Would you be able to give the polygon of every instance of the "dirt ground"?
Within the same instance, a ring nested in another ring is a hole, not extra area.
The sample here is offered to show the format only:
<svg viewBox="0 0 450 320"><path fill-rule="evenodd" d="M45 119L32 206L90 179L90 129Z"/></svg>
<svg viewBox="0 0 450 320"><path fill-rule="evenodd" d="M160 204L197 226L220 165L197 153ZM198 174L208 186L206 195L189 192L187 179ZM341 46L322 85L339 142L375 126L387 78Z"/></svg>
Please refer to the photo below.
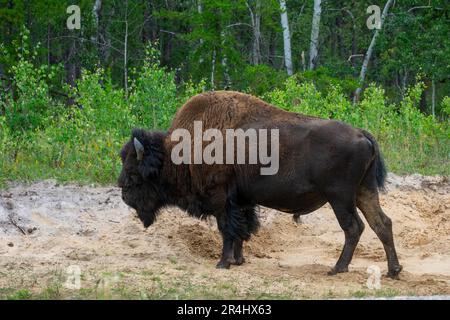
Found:
<svg viewBox="0 0 450 320"><path fill-rule="evenodd" d="M395 238L399 259L404 268L399 280L392 280L385 277L387 266L382 245L367 223L348 273L328 277L327 272L336 262L343 244L344 235L328 205L307 216L302 216L302 224L295 224L291 215L266 208L260 208L262 228L245 246L247 263L241 266L232 266L230 270L216 270L215 266L220 254L220 237L214 220L198 221L176 208L164 210L155 224L145 230L132 211L122 202L119 188L69 185L60 185L50 180L29 185L13 184L0 191L0 298L230 298L333 298L410 295L450 295L450 183L445 177L402 176L388 175L387 193L381 195L383 209L392 218ZM381 268L381 288L368 289L367 281L374 266ZM70 287L74 282L74 270L80 270L80 288Z"/></svg>

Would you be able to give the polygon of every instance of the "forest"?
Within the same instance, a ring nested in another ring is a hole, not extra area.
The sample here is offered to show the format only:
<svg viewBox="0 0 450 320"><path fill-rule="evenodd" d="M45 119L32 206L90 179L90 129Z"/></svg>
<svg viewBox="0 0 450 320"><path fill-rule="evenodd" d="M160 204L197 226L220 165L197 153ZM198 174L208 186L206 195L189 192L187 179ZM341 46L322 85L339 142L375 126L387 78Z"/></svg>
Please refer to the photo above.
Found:
<svg viewBox="0 0 450 320"><path fill-rule="evenodd" d="M359 1L348 0L73 0L0 0L0 185L11 180L29 181L49 178L90 183L115 183L120 167L119 150L129 136L132 128L167 129L177 109L191 96L207 90L233 90L250 93L286 110L327 118L338 119L370 131L379 140L389 170L398 174L411 173L449 175L450 138L450 3L446 0Z"/></svg>

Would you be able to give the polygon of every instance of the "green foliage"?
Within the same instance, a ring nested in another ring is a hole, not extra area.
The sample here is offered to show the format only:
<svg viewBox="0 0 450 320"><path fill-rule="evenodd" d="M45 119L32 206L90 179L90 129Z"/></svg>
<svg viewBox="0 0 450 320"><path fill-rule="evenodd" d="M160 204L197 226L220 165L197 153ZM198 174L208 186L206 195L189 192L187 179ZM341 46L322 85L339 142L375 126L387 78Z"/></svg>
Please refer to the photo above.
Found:
<svg viewBox="0 0 450 320"><path fill-rule="evenodd" d="M12 122L8 112L0 116L0 173L0 183L10 179L30 180L56 177L63 181L110 183L115 181L120 167L119 152L123 144L129 138L132 127L159 128L167 128L180 102L177 98L173 74L160 67L149 58L138 73L127 101L123 90L114 87L109 76L101 69L91 72L85 70L74 88L66 87L67 94L73 99L75 105L69 108L62 107L47 92L44 96L46 103L43 109L40 104L33 105L38 111L31 109L34 113L41 112L41 117L36 117L42 125L28 126L17 132L16 122ZM32 92L36 86L34 82L26 82L23 86L23 92ZM186 87L191 93L200 89L191 83ZM37 71L32 65L25 61L31 75ZM6 101L7 111L14 101Z"/></svg>
<svg viewBox="0 0 450 320"><path fill-rule="evenodd" d="M177 92L177 88L175 84L175 77L174 73L163 68L159 64L158 58L160 54L155 48L150 46L147 49L146 57L142 67L139 71L137 76L133 84L133 92L130 97L130 101L133 113L137 115L139 119L146 127L150 127L154 129L165 128L169 126L171 119L176 110Z"/></svg>
<svg viewBox="0 0 450 320"><path fill-rule="evenodd" d="M56 178L62 181L109 183L115 182L120 168L119 150L128 138L133 127L143 127L149 129L167 129L178 107L191 96L205 90L206 79L197 83L190 80L177 86L174 73L158 65L158 50L149 47L141 68L135 70L127 98L123 89L114 86L109 74L99 67L94 71L84 71L74 87L67 86L64 90L74 103L71 107L64 106L50 94L48 82L52 79L46 66L36 68L32 62L33 56L22 56L13 68L15 82L14 99L11 91L2 93L0 115L0 185L7 180L31 180L47 178ZM378 139L390 170L398 173L449 174L450 134L448 119L450 108L450 97L445 97L442 102L443 120L422 114L418 107L424 86L420 81L406 90L403 100L395 104L389 104L384 90L379 86L372 84L365 90L362 102L353 106L348 97L345 81L331 81L309 81L306 72L283 80L283 75L277 74L271 79L272 70L267 67L257 66L246 70L242 80L248 91L258 93L267 101L285 110L326 118L338 119L372 132ZM258 84L258 74L261 80Z"/></svg>
<svg viewBox="0 0 450 320"><path fill-rule="evenodd" d="M450 96L445 96L442 101L441 108L446 116L450 116Z"/></svg>
<svg viewBox="0 0 450 320"><path fill-rule="evenodd" d="M330 68L322 67L318 67L317 69L300 72L296 75L298 80L302 82L312 82L316 87L319 91L326 91L330 89L330 87L337 86L341 87L343 91L349 98L358 86L358 81L353 77L348 75L339 77L334 76Z"/></svg>
<svg viewBox="0 0 450 320"><path fill-rule="evenodd" d="M36 51L30 52L28 48L28 33L25 29L22 34L22 43L17 53L19 59L16 64L11 67L11 71L14 82L14 86L10 92L6 92L0 91L0 102L6 118L6 122L13 132L17 132L41 127L45 122L46 117L50 115L51 110L50 108L49 89L46 81L50 79L53 75L52 70L48 67L44 65L36 69L32 62L36 56Z"/></svg>
<svg viewBox="0 0 450 320"><path fill-rule="evenodd" d="M346 97L339 86L331 86L326 94L321 93L312 83L304 82L300 83L293 77L286 80L284 89L277 89L266 94L265 98L270 102L286 110L326 118L338 119L357 127L366 129L376 136L385 155L390 170L399 173L406 173L417 172L425 174L450 174L449 163L450 146L448 142L450 135L450 128L447 121L440 122L431 116L426 116L418 110L418 103L424 87L421 82L408 89L405 98L397 105L391 105L387 104L384 90L372 84L366 89L363 100L357 105L352 105Z"/></svg>
<svg viewBox="0 0 450 320"><path fill-rule="evenodd" d="M239 88L245 88L249 93L257 95L262 95L267 92L273 90L285 81L287 77L284 71L277 70L266 65L260 64L258 65L250 65L246 66L243 72L240 72L239 77L236 76L237 81L236 86Z"/></svg>
<svg viewBox="0 0 450 320"><path fill-rule="evenodd" d="M30 291L26 289L22 289L18 290L14 293L10 295L7 296L7 299L10 300L28 300L32 298L32 295Z"/></svg>

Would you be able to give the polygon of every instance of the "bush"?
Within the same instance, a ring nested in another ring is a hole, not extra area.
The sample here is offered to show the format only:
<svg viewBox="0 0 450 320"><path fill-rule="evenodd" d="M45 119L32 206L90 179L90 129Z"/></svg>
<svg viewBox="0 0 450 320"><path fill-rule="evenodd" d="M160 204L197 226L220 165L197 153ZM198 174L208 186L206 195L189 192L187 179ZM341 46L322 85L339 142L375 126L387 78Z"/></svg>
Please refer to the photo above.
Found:
<svg viewBox="0 0 450 320"><path fill-rule="evenodd" d="M234 78L237 82L233 85L237 88L242 88L241 90L258 96L262 95L267 92L273 90L278 87L286 80L286 73L283 71L277 70L266 65L261 64L259 65L247 65L242 73L236 75Z"/></svg>
<svg viewBox="0 0 450 320"><path fill-rule="evenodd" d="M115 181L120 169L119 152L123 144L129 137L133 127L156 128L164 129L168 127L179 103L173 74L159 67L148 58L139 72L127 100L123 90L114 87L109 76L101 69L91 72L84 70L75 88L66 87L67 92L74 102L74 106L68 108L62 106L51 98L47 89L41 92L42 99L38 100L31 93L36 87L36 81L21 82L21 92L28 94L23 97L40 103L28 103L29 113L23 113L25 121L30 121L29 114L35 114L41 125L24 126L25 122L15 122L10 119L22 119L12 112L0 117L1 171L0 183L12 179L29 180L55 177L63 181L72 181L108 183ZM25 60L20 66L26 66L29 74L40 72ZM4 102L9 110L16 102L8 100ZM23 128L13 139L12 134L17 127ZM199 90L195 86L191 85L189 90Z"/></svg>
<svg viewBox="0 0 450 320"><path fill-rule="evenodd" d="M44 65L37 68L33 65L36 55L36 50L29 52L27 41L29 32L25 29L21 34L21 50L17 50L17 62L12 66L10 72L14 83L8 92L0 91L0 104L4 114L6 123L12 131L20 135L22 131L31 130L42 127L46 124L48 116L55 110L50 109L51 101L49 94L49 88L47 83L54 75L54 69Z"/></svg>
<svg viewBox="0 0 450 320"><path fill-rule="evenodd" d="M177 88L175 82L175 77L174 73L159 66L158 60L159 52L151 46L147 50L146 58L142 67L137 74L136 80L133 81L132 92L129 99L132 106L133 111L138 117L140 121L145 127L155 129L168 128L172 118L176 111L177 105Z"/></svg>

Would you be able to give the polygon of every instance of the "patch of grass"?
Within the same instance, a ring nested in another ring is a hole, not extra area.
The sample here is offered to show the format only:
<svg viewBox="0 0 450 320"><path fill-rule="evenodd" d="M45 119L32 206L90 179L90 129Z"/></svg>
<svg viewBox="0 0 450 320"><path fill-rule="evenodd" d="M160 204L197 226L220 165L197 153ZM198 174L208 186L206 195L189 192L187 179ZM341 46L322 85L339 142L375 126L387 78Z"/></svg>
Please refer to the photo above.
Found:
<svg viewBox="0 0 450 320"><path fill-rule="evenodd" d="M383 288L385 289L371 290L360 290L352 292L349 293L349 297L358 298L368 298L373 297L380 298L387 297L385 298L393 297L401 295L405 295L399 291L395 289L391 288Z"/></svg>
<svg viewBox="0 0 450 320"><path fill-rule="evenodd" d="M261 293L251 297L251 299L262 300L289 300L293 299L293 298L292 294L287 292L287 293L280 294L270 293Z"/></svg>
<svg viewBox="0 0 450 320"><path fill-rule="evenodd" d="M89 300L96 296L96 293L94 288L82 288L75 292L74 299L81 300Z"/></svg>
<svg viewBox="0 0 450 320"><path fill-rule="evenodd" d="M32 294L29 290L25 289L20 289L11 294L10 294L6 296L7 300L28 300L32 298Z"/></svg>
<svg viewBox="0 0 450 320"><path fill-rule="evenodd" d="M53 283L42 290L36 297L37 299L44 300L54 300L61 299L62 297L61 288L61 284L59 283Z"/></svg>

